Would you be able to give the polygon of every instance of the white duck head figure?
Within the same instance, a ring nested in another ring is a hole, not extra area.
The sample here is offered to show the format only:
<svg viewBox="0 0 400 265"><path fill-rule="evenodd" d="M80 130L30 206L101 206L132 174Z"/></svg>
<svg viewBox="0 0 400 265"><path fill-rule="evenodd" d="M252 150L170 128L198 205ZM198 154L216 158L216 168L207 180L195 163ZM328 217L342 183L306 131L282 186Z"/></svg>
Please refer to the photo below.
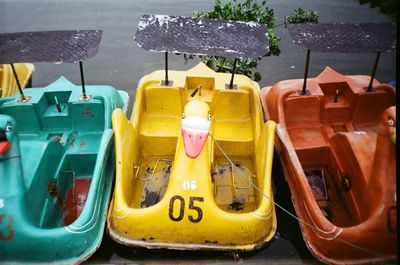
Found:
<svg viewBox="0 0 400 265"><path fill-rule="evenodd" d="M210 130L210 123L211 118L209 106L206 103L196 99L193 99L186 104L184 111L182 115L181 132L182 134L185 152L187 156L193 159L197 157L201 152L204 145L208 137Z"/></svg>

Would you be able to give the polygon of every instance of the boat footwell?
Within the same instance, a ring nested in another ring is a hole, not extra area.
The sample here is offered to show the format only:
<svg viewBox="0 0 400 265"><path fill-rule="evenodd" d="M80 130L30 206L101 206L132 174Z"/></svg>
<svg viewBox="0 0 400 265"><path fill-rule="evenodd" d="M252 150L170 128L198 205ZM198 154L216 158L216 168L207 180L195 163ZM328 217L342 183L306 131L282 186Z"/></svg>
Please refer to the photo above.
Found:
<svg viewBox="0 0 400 265"><path fill-rule="evenodd" d="M251 161L247 160L236 162L239 160L234 160L234 165L227 161L222 159L217 159L215 168L212 172L212 174L214 189L215 203L222 209L229 212L250 212L255 210L257 206L256 203L256 196L254 187L250 184L256 185L254 172L251 168Z"/></svg>
<svg viewBox="0 0 400 265"><path fill-rule="evenodd" d="M73 187L68 190L65 201L63 205L63 209L64 215L63 222L65 226L69 225L75 221L80 215L83 209L86 202L90 186L91 180L90 178L86 179L75 179Z"/></svg>
<svg viewBox="0 0 400 265"><path fill-rule="evenodd" d="M143 208L149 207L159 202L163 197L165 193L168 183L171 172L171 168L173 163L173 159L163 158L148 158L143 161L139 166L134 166L134 172L136 185L135 186L136 188L133 192L134 196L132 200L131 206L138 208L138 207Z"/></svg>

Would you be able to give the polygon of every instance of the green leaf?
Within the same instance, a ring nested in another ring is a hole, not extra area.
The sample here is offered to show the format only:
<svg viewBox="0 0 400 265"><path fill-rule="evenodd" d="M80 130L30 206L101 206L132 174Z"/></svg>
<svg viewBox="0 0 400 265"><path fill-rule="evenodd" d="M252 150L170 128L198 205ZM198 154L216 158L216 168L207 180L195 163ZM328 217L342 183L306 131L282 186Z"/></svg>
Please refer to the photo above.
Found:
<svg viewBox="0 0 400 265"><path fill-rule="evenodd" d="M309 10L304 10L301 8L297 8L299 9L295 9L293 13L287 16L285 16L288 23L304 23L308 22L313 23L318 23L318 15L315 11Z"/></svg>
<svg viewBox="0 0 400 265"><path fill-rule="evenodd" d="M217 70L218 69L217 64L217 62L215 58L212 58L208 60L206 64L207 66L214 70Z"/></svg>
<svg viewBox="0 0 400 265"><path fill-rule="evenodd" d="M264 56L279 55L280 51L279 46L280 37L276 36L272 29L276 28L274 12L274 9L267 5L267 0L263 0L260 4L258 0L248 0L236 1L238 0L226 1L216 0L215 2L214 9L210 11L199 11L194 13L195 17L210 18L215 18L249 22L265 23L268 29L267 33L269 38L269 47L270 51ZM233 68L233 59L229 59L220 57L209 57L205 56L200 59L207 64L212 69L219 72L231 72ZM253 69L256 69L259 60L243 60L238 61L237 68L237 72L251 77L257 81L261 80L261 75L258 71L253 74Z"/></svg>

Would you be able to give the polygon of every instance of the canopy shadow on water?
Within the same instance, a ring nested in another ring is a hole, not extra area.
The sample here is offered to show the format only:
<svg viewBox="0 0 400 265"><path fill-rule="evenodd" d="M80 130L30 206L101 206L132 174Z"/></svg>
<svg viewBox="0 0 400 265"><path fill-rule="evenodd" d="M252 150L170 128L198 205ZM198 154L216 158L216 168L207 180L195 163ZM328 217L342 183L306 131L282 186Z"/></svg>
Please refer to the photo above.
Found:
<svg viewBox="0 0 400 265"><path fill-rule="evenodd" d="M323 52L354 53L360 53L373 52L377 53L369 84L366 88L366 91L370 92L374 90L372 86L373 81L381 52L391 52L396 50L396 25L393 23L332 23L314 24L309 23L305 24L292 24L288 25L288 31L295 44L307 49L307 55L303 88L298 94L307 95L306 85L307 79L310 56L310 51Z"/></svg>

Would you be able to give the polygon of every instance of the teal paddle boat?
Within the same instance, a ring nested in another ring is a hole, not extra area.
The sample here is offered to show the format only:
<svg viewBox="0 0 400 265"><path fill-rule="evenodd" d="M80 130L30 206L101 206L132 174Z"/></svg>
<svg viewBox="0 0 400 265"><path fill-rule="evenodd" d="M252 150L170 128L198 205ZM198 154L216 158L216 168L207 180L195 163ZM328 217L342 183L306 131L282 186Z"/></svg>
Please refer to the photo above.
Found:
<svg viewBox="0 0 400 265"><path fill-rule="evenodd" d="M27 62L79 62L82 82L82 86L75 85L63 77L46 87L21 90L19 95L0 99L0 263L19 263L73 264L82 262L95 252L102 240L115 165L114 142L111 120L112 111L116 108L126 109L128 101L127 93L108 86L85 86L82 68L82 60L90 58L97 53L102 31L77 31L34 32L0 34L0 63Z"/></svg>

